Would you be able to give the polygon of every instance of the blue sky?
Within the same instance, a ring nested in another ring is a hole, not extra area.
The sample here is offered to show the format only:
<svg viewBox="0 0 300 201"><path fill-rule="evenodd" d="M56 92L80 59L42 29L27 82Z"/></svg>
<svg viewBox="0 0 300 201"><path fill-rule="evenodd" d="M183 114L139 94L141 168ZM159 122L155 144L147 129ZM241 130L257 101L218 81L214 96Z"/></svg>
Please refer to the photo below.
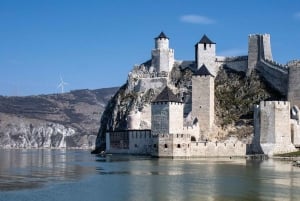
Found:
<svg viewBox="0 0 300 201"><path fill-rule="evenodd" d="M57 87L60 81L60 74L69 84L65 87L66 91L77 89L95 89L122 85L126 80L128 73L132 68L134 64L139 64L149 59L154 45L154 38L163 30L170 39L170 47L175 49L175 58L179 60L194 60L194 44L206 33L212 41L217 42L217 54L228 56L247 55L248 35L252 33L270 33L274 60L283 63L293 59L300 59L300 2L291 0L279 1L263 0L240 1L164 0L68 0L0 0L0 95L30 95L56 93L60 91Z"/></svg>

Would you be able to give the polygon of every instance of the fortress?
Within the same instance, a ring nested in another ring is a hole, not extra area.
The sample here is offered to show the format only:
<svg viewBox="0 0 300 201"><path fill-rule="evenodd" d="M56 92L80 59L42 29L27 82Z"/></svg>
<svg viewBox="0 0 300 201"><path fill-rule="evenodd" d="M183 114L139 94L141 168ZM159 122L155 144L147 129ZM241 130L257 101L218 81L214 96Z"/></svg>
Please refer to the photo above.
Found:
<svg viewBox="0 0 300 201"><path fill-rule="evenodd" d="M127 119L127 130L117 131L106 131L106 153L147 154L158 157L198 157L233 156L244 156L249 153L254 154L264 154L271 155L295 151L300 147L300 124L299 120L300 90L300 62L292 61L284 65L273 61L269 34L258 34L250 35L248 39L248 55L225 57L216 55L216 44L205 35L195 44L195 61L184 61L176 60L174 56L174 50L169 47L169 39L162 31L155 39L155 47L152 51L151 60L141 65L135 66L128 76L128 86L126 90L145 94L150 89L158 94L151 103L141 109L132 110ZM264 101L254 107L254 133L251 145L237 140L229 140L221 142L216 140L215 111L215 77L222 66L237 72L243 72L249 76L253 70L258 71L265 81L272 87L288 98L284 101ZM175 87L170 80L170 75L175 65L182 69L188 68L192 71L191 102L189 107L182 95L186 89Z"/></svg>

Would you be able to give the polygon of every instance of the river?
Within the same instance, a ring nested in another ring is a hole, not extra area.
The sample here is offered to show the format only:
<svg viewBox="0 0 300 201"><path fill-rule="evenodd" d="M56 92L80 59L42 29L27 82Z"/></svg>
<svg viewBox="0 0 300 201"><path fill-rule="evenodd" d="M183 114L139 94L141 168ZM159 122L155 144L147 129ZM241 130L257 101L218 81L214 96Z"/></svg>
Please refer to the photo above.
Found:
<svg viewBox="0 0 300 201"><path fill-rule="evenodd" d="M64 201L68 200L73 201L150 201L188 201L205 200L212 201L247 200L251 201L260 200L300 200L300 168L292 166L290 161L271 160L255 160L220 158L208 159L173 160L169 159L158 159L142 156L130 156L112 155L105 158L98 157L85 150L23 150L0 150L0 201Z"/></svg>

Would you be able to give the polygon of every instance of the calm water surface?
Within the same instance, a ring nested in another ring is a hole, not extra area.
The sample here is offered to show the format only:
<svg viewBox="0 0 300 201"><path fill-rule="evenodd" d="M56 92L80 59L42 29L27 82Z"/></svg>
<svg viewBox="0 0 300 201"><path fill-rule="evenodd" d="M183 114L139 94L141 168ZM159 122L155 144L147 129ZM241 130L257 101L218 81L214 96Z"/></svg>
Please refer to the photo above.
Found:
<svg viewBox="0 0 300 201"><path fill-rule="evenodd" d="M290 162L274 160L264 160L266 161L239 159L202 159L184 160L154 159L147 157L122 156L114 155L104 158L90 155L89 151L79 150L0 150L0 201L28 201L51 201L56 200L85 201L112 201L116 200L133 201L153 201L207 200L211 201L234 200L300 200L300 168L293 167Z"/></svg>

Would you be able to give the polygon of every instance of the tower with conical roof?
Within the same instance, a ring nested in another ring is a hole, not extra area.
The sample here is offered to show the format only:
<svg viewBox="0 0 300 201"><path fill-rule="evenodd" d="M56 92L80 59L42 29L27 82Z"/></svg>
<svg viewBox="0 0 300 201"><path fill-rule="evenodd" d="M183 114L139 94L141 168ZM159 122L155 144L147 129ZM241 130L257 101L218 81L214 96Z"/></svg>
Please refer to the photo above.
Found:
<svg viewBox="0 0 300 201"><path fill-rule="evenodd" d="M193 117L198 119L200 128L200 132L198 137L202 140L210 139L210 133L212 129L214 122L214 77L208 69L205 64L203 64L199 69L195 71L192 77L192 113Z"/></svg>
<svg viewBox="0 0 300 201"><path fill-rule="evenodd" d="M174 50L169 48L169 39L162 31L155 39L155 49L152 50L152 58L151 63L152 65L156 70L159 73L165 72L168 73L171 71L174 64Z"/></svg>
<svg viewBox="0 0 300 201"><path fill-rule="evenodd" d="M212 41L204 34L202 38L200 40L195 46L195 60L197 69L199 69L204 64L213 74L215 73L215 69L216 49L216 43L215 43Z"/></svg>
<svg viewBox="0 0 300 201"><path fill-rule="evenodd" d="M175 95L169 87L165 87L152 103L151 108L151 130L153 138L153 144L152 142L153 150L152 155L159 157L168 157L189 156L190 152L190 136L183 134L183 104L181 100Z"/></svg>

